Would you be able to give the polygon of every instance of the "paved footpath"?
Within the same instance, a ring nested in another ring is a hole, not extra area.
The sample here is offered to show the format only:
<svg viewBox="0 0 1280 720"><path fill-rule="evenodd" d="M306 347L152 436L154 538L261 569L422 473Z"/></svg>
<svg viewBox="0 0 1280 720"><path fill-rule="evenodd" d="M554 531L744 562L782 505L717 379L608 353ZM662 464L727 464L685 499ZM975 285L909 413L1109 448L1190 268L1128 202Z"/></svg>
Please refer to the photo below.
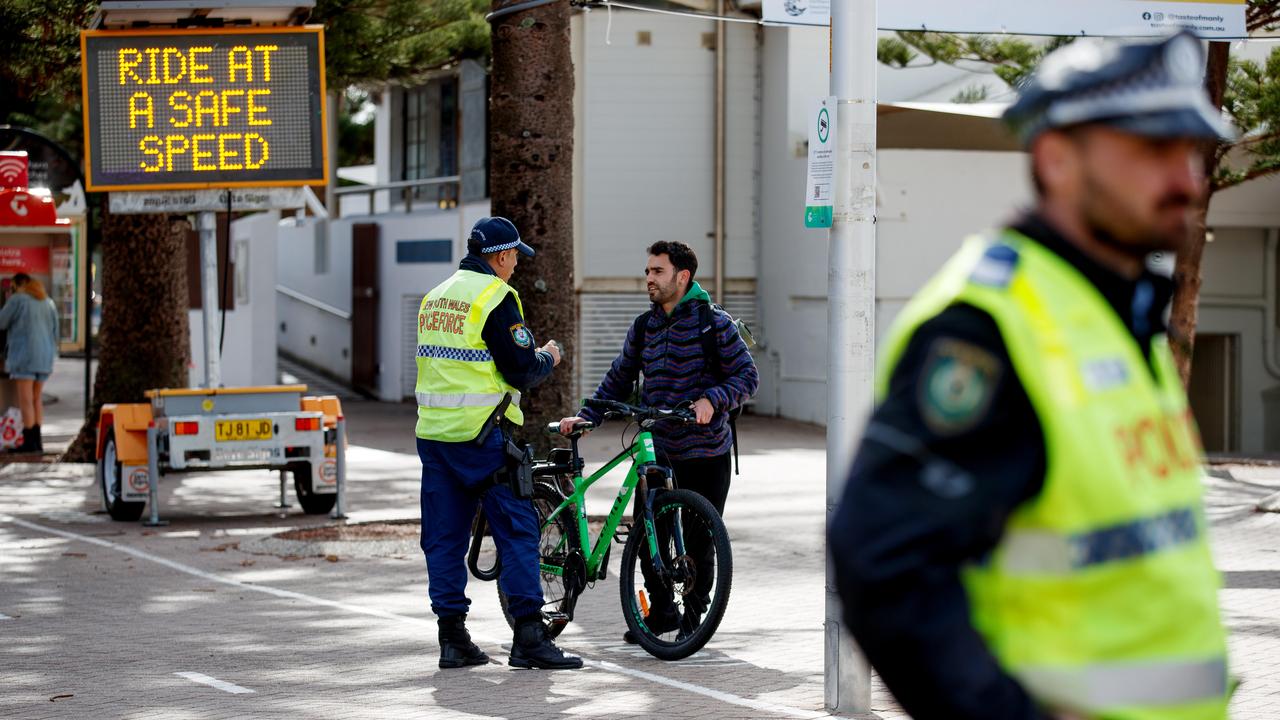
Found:
<svg viewBox="0 0 1280 720"><path fill-rule="evenodd" d="M583 672L520 672L504 665L511 634L499 614L493 585L472 580L472 630L478 641L498 662L469 670L438 671L434 621L427 608L424 563L411 542L372 555L352 547L327 559L267 553L262 538L287 529L324 524L328 518L305 516L295 507L282 517L271 506L279 490L272 475L260 471L165 478L161 513L172 524L158 529L111 521L101 514L90 467L74 466L0 466L0 718L363 718L400 717L521 719L550 717L823 718L823 431L795 423L750 418L743 423L742 475L736 478L725 517L733 539L735 574L731 604L720 630L706 649L686 661L665 664L620 641L624 626L612 577L588 590L560 644L588 660ZM1236 719L1280 718L1280 516L1252 513L1256 500L1280 489L1280 470L1233 467L1208 481L1220 564L1225 572L1224 608L1232 629L1233 662L1245 681L1234 705ZM352 522L417 517L418 465L411 448L412 407L351 403L346 408L352 431L350 503ZM589 438L588 456L602 459L619 447L621 427L607 427ZM870 718L905 718L877 684ZM593 514L606 511L612 493L604 488L590 497Z"/></svg>

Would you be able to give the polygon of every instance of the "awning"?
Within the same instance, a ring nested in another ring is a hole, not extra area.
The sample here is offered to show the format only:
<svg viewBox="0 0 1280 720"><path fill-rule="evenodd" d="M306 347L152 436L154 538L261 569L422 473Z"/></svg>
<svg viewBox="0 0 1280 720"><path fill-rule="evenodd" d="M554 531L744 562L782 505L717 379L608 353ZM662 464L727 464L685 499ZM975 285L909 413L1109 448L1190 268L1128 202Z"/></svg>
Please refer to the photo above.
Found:
<svg viewBox="0 0 1280 720"><path fill-rule="evenodd" d="M995 151L1022 151L1021 144L999 118L1006 105L1001 103L933 103L897 102L878 104L877 148L882 149L917 149Z"/></svg>

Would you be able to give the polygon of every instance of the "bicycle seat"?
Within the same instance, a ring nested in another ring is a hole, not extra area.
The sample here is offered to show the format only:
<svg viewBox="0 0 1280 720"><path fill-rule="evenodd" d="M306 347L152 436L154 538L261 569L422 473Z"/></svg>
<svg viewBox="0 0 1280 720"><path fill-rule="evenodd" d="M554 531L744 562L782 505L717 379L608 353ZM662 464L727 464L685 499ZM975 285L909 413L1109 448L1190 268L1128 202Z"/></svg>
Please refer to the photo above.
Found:
<svg viewBox="0 0 1280 720"><path fill-rule="evenodd" d="M594 423L588 422L585 422L575 425L574 430L564 437L576 439L581 437L596 427ZM559 422L547 423L545 430L548 434L560 434L559 428L560 426Z"/></svg>

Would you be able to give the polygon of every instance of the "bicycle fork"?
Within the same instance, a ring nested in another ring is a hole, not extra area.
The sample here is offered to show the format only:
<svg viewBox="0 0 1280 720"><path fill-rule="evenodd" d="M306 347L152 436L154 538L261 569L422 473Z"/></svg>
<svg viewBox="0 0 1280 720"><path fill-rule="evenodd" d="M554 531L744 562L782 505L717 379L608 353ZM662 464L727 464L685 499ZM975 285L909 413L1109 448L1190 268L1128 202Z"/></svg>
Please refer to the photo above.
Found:
<svg viewBox="0 0 1280 720"><path fill-rule="evenodd" d="M664 488L648 488L646 483L644 498L642 505L642 522L645 530L651 562L656 575L666 587L670 588L673 583L673 573L662 558L653 510L654 503L659 493L668 488L670 476L669 472L664 475ZM676 507L673 512L671 530L675 547L673 559L686 555L681 508Z"/></svg>

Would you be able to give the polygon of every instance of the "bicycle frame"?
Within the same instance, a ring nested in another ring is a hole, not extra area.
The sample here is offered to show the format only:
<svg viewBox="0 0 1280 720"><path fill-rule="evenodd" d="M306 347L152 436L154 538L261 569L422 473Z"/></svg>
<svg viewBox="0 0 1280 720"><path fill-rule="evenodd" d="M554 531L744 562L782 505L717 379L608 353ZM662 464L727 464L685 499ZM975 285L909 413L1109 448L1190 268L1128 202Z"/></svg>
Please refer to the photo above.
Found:
<svg viewBox="0 0 1280 720"><path fill-rule="evenodd" d="M630 446L613 458L599 470L584 478L580 472L574 474L574 489L543 521L543 530L570 507L577 508L576 521L578 529L579 548L585 560L587 578L598 578L598 572L633 494L649 468L658 466L652 433L643 429ZM606 518L604 526L594 543L590 539L585 494L586 490L627 460L633 461ZM643 517L651 556L659 573L666 573L659 556L652 515L652 493L645 501ZM539 562L541 571L563 576L564 568ZM683 545L682 533L676 533L676 543ZM577 448L574 442L574 455L576 460Z"/></svg>

